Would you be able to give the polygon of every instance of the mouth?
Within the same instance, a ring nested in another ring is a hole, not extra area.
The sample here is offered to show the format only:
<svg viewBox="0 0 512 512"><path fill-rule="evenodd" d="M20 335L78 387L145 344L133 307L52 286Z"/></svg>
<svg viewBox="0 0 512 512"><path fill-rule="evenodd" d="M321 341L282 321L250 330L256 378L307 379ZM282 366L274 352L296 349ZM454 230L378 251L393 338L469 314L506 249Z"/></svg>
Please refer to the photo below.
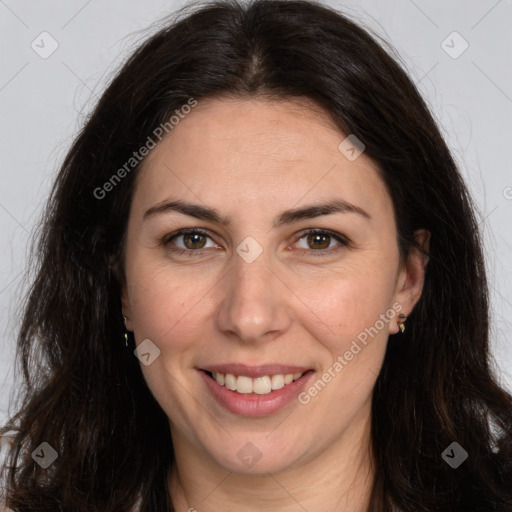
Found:
<svg viewBox="0 0 512 512"><path fill-rule="evenodd" d="M274 391L281 389L302 377L307 372L300 372L294 373L265 375L254 378L246 375L235 375L230 373L226 373L205 371L207 375L221 386L223 386L229 390L242 394L251 394L266 395Z"/></svg>
<svg viewBox="0 0 512 512"><path fill-rule="evenodd" d="M293 402L315 373L314 369L309 369L305 367L274 365L268 365L256 367L249 367L244 365L232 364L198 369L209 395L224 409L236 415L257 417L269 415L277 412Z"/></svg>

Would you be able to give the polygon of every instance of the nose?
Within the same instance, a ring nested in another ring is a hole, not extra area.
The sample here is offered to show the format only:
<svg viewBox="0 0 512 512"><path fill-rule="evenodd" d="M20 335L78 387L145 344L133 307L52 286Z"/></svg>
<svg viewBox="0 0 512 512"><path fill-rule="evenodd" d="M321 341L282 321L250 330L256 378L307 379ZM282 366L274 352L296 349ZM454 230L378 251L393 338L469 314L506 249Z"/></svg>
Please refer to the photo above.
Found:
<svg viewBox="0 0 512 512"><path fill-rule="evenodd" d="M270 263L264 253L250 264L235 253L233 267L226 277L222 288L217 319L218 328L226 336L232 339L247 343L257 343L269 341L278 337L285 333L291 324L289 302L290 291L270 267Z"/></svg>

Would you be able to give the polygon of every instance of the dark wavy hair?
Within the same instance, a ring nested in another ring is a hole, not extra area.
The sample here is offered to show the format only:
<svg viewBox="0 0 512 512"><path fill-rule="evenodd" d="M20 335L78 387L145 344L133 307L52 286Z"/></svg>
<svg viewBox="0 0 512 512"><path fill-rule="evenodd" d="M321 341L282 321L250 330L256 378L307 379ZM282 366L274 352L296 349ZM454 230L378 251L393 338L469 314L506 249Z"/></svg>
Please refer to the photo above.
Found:
<svg viewBox="0 0 512 512"><path fill-rule="evenodd" d="M334 10L312 1L257 0L246 3L228 0L189 5L137 49L111 81L64 160L51 193L38 240L34 281L26 300L18 342L17 360L25 382L16 412L5 427L16 431L6 466L5 503L16 512L129 511L140 501L142 512L172 510L166 478L174 459L168 420L145 383L138 360L133 356L134 339L126 351L120 298L124 236L138 165L111 188L105 199L95 194L174 112L191 99L219 97L281 99L308 98L328 112L343 134L355 134L366 146L365 154L377 163L394 205L401 256L406 257L414 243L413 232L422 228L431 231L430 254L422 296L410 316L404 336L390 336L383 366L373 391L372 442L376 473L368 512L409 511L512 511L512 397L498 385L490 363L488 339L488 293L478 225L468 192L432 116L410 78L373 35ZM48 469L41 469L30 454L41 442L48 442L60 456ZM443 451L455 440L470 454L461 466L454 470L440 457Z"/></svg>

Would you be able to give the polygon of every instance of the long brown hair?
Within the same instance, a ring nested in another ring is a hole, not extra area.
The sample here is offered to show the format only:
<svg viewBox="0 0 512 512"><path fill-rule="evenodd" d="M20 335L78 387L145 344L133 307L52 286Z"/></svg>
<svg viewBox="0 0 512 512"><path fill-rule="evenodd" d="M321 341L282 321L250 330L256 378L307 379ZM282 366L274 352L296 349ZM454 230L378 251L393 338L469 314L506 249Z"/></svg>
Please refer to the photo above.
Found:
<svg viewBox="0 0 512 512"><path fill-rule="evenodd" d="M190 100L223 95L280 99L306 96L330 114L342 133L355 135L366 144L365 154L377 161L394 205L401 253L406 256L417 228L431 231L430 257L422 297L408 320L404 336L391 336L373 397L372 436L376 473L369 512L404 511L512 511L512 397L498 386L489 363L487 286L478 227L468 193L449 151L425 103L406 73L369 33L335 11L312 1L257 0L246 3L227 0L190 6L137 49L109 85L65 158L49 199L38 242L36 276L27 299L18 341L18 360L25 384L18 411L5 428L18 431L8 461L5 501L15 512L129 511L140 497L141 511L172 510L166 481L174 457L167 418L145 384L131 339L128 351L124 345L119 282L112 270L122 249L137 165L102 196L97 192L174 112ZM30 455L43 441L52 446L60 456L48 469L42 469ZM455 470L440 455L454 441L468 451L468 459Z"/></svg>

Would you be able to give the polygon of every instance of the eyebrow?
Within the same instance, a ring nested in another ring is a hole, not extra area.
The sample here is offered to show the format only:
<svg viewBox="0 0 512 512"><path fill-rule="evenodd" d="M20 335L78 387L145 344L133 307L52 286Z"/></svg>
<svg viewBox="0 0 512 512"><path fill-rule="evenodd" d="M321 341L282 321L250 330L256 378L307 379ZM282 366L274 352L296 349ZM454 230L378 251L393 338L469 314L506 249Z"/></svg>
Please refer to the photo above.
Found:
<svg viewBox="0 0 512 512"><path fill-rule="evenodd" d="M336 213L355 213L371 221L371 216L364 210L358 206L343 200L338 199L334 199L323 202L281 212L274 223L274 227L278 227L285 224L290 224L298 221ZM159 215L171 212L176 212L202 220L210 221L216 223L226 226L230 226L230 219L220 214L216 209L196 204L178 200L162 202L151 207L144 213L143 220Z"/></svg>

